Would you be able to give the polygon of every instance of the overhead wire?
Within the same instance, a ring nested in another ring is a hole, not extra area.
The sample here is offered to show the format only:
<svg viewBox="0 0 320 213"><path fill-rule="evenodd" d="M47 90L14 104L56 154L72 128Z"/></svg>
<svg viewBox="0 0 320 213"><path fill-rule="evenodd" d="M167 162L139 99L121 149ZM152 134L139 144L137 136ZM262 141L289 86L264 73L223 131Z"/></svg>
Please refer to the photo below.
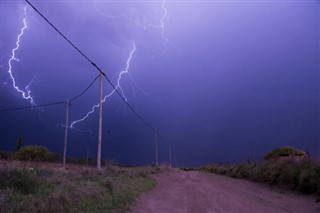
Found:
<svg viewBox="0 0 320 213"><path fill-rule="evenodd" d="M27 0L24 0L46 21L56 32L57 32L74 48L88 61L99 71L99 73L103 75L116 92L126 104L131 111L148 127L153 130L155 129L144 119L142 117L126 100L121 94L118 90L117 88L106 75L102 70L101 68L100 68L87 56L77 47L60 31L59 32L58 28L53 25L40 11Z"/></svg>
<svg viewBox="0 0 320 213"><path fill-rule="evenodd" d="M95 82L99 77L101 75L96 76L95 78L85 90L76 96L71 99L70 98L70 102L71 102L82 96L86 91L90 89L90 88Z"/></svg>
<svg viewBox="0 0 320 213"><path fill-rule="evenodd" d="M173 145L172 144L168 144L163 138L161 134L158 133L158 130L157 133L158 137L162 143L166 145L169 149L169 156L171 151L171 166L175 167L173 165L173 156L175 159L175 154ZM176 166L176 163L175 164Z"/></svg>
<svg viewBox="0 0 320 213"><path fill-rule="evenodd" d="M152 130L156 129L146 121L126 100L116 87L102 70L101 68L100 68L86 55L76 46L56 27L34 6L27 0L24 0L49 24L49 25L60 35L80 54L94 67L98 70L99 74L90 84L85 90L78 95L70 99L70 103L71 102L82 96L94 83L98 78L102 74L108 82L119 96L124 102L131 111L148 127ZM36 107L44 107L62 104L66 102L64 101L59 101L57 102L42 104L35 106L30 106L20 107L5 109L0 109L0 112L9 111L19 110L24 109L32 109ZM169 146L169 144L165 142L161 135L157 132L157 134L161 142L168 146Z"/></svg>
<svg viewBox="0 0 320 213"><path fill-rule="evenodd" d="M4 109L0 109L0 112L14 111L18 110L27 109L32 109L41 107L45 107L50 106L57 105L65 103L64 101L59 101L57 102L49 103L36 105L30 106L19 107L11 108Z"/></svg>
<svg viewBox="0 0 320 213"><path fill-rule="evenodd" d="M88 61L103 75L105 76L105 73L91 60L78 48L63 34L44 16L40 11L27 0L24 0L43 18L51 27L53 27L66 41L73 47Z"/></svg>
<svg viewBox="0 0 320 213"><path fill-rule="evenodd" d="M36 105L28 106L17 107L5 109L0 109L0 112L13 111L25 109L32 109L41 107L45 107L50 106L57 105L65 103L65 101L58 101L56 102L48 103ZM71 99L69 99L70 101L70 103L75 100L82 96L82 95L88 91L95 82L98 79L99 75L98 76L94 78L94 80L90 83L88 87L85 88L82 92L75 96Z"/></svg>
<svg viewBox="0 0 320 213"><path fill-rule="evenodd" d="M103 75L108 82L119 96L124 102L127 106L148 128L150 128L152 131L156 129L142 117L127 101L119 91L117 88L111 81L107 76L102 70L100 67L99 67L86 55L75 45L56 27L34 6L27 0L25 0L46 22L47 22L58 34L59 34L74 48L92 65L96 68L101 75ZM160 139L165 145L169 146L169 144L164 141L162 137L159 133L157 133ZM76 96L75 98L71 99L71 101L72 101L79 97ZM98 77L95 79L96 80Z"/></svg>
<svg viewBox="0 0 320 213"><path fill-rule="evenodd" d="M161 135L161 134L158 133L158 130L157 133L157 134L159 138L162 143L168 146L171 146L169 144L165 142L165 141Z"/></svg>

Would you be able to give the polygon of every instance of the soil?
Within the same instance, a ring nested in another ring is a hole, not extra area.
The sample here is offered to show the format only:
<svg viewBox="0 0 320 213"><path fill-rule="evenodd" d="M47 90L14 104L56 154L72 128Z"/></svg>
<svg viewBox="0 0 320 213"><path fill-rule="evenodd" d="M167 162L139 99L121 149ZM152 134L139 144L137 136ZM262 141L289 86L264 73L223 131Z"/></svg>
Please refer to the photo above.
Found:
<svg viewBox="0 0 320 213"><path fill-rule="evenodd" d="M280 189L266 185L219 175L197 171L185 171L174 169L153 176L157 182L156 188L142 195L135 205L130 208L129 212L138 213L152 212L159 213L200 213L204 212L221 213L281 213L285 212L298 213L320 213L320 204L315 202L315 197L311 195L306 195L296 192Z"/></svg>

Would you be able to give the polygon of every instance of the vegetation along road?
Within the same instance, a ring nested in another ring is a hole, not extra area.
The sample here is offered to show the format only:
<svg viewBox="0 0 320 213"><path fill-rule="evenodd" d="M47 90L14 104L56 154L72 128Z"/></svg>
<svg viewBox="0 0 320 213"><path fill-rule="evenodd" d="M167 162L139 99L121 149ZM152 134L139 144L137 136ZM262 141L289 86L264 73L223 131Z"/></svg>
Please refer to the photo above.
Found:
<svg viewBox="0 0 320 213"><path fill-rule="evenodd" d="M237 213L246 213L251 212L260 213L275 213L279 212L306 213L320 213L320 204L315 202L314 196L304 195L298 192L276 189L269 186L247 181L214 174L197 171L193 171L171 170L171 171L153 175L157 182L156 187L150 191L142 195L136 205L131 208L131 212L135 213L144 212L170 212L181 213L192 212Z"/></svg>

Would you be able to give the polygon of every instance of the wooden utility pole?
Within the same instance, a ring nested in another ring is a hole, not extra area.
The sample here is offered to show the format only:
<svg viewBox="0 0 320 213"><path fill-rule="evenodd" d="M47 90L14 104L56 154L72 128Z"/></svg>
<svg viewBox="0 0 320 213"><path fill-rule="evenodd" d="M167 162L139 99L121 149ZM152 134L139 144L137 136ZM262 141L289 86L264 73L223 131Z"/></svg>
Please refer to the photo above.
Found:
<svg viewBox="0 0 320 213"><path fill-rule="evenodd" d="M100 72L100 78L99 91L100 89L99 98L99 114L98 125L99 123L98 130L98 140L97 157L97 168L100 173L101 167L101 150L102 132L102 94L103 96L102 87L102 72Z"/></svg>
<svg viewBox="0 0 320 213"><path fill-rule="evenodd" d="M169 167L172 168L172 147L170 143L169 148Z"/></svg>
<svg viewBox="0 0 320 213"><path fill-rule="evenodd" d="M311 161L311 159L308 148L306 148L306 151L307 159L310 163Z"/></svg>
<svg viewBox="0 0 320 213"><path fill-rule="evenodd" d="M67 100L65 104L66 114L65 129L64 147L63 158L63 167L65 167L66 161L67 144L68 136L68 121L69 115L68 117L69 111L69 100Z"/></svg>
<svg viewBox="0 0 320 213"><path fill-rule="evenodd" d="M155 159L156 163L155 161L157 168L158 166L158 150L157 135L157 129L155 129Z"/></svg>
<svg viewBox="0 0 320 213"><path fill-rule="evenodd" d="M254 145L252 141L251 144L251 160L252 164L255 160L254 157L255 159L254 154Z"/></svg>

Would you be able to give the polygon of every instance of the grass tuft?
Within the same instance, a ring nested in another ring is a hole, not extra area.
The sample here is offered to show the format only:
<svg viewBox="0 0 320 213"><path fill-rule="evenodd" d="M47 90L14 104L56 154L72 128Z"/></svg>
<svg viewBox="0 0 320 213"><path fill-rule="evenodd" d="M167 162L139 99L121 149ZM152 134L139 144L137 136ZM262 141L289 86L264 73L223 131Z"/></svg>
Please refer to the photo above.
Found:
<svg viewBox="0 0 320 213"><path fill-rule="evenodd" d="M22 168L9 168L5 167L0 170L0 189L12 189L20 192L24 194L26 194L33 193L37 188L39 180L37 178L36 170L32 169Z"/></svg>
<svg viewBox="0 0 320 213"><path fill-rule="evenodd" d="M96 212L117 212L126 211L130 203L136 200L140 194L154 187L155 181L148 175L155 171L151 168L128 168L112 167L102 170L100 174L94 168L83 168L80 166L73 166L66 170L58 168L53 168L47 169L43 167L35 168L25 167L18 164L2 164L0 160L0 212ZM50 164L42 164L45 166L49 168Z"/></svg>
<svg viewBox="0 0 320 213"><path fill-rule="evenodd" d="M219 174L237 178L242 178L247 179L258 182L267 183L273 185L280 185L289 187L289 188L310 194L314 193L320 196L320 164L315 162L309 162L305 161L299 162L287 161L279 162L273 161L265 162L266 161L252 164L243 163L235 164L212 164L200 167L200 170Z"/></svg>

